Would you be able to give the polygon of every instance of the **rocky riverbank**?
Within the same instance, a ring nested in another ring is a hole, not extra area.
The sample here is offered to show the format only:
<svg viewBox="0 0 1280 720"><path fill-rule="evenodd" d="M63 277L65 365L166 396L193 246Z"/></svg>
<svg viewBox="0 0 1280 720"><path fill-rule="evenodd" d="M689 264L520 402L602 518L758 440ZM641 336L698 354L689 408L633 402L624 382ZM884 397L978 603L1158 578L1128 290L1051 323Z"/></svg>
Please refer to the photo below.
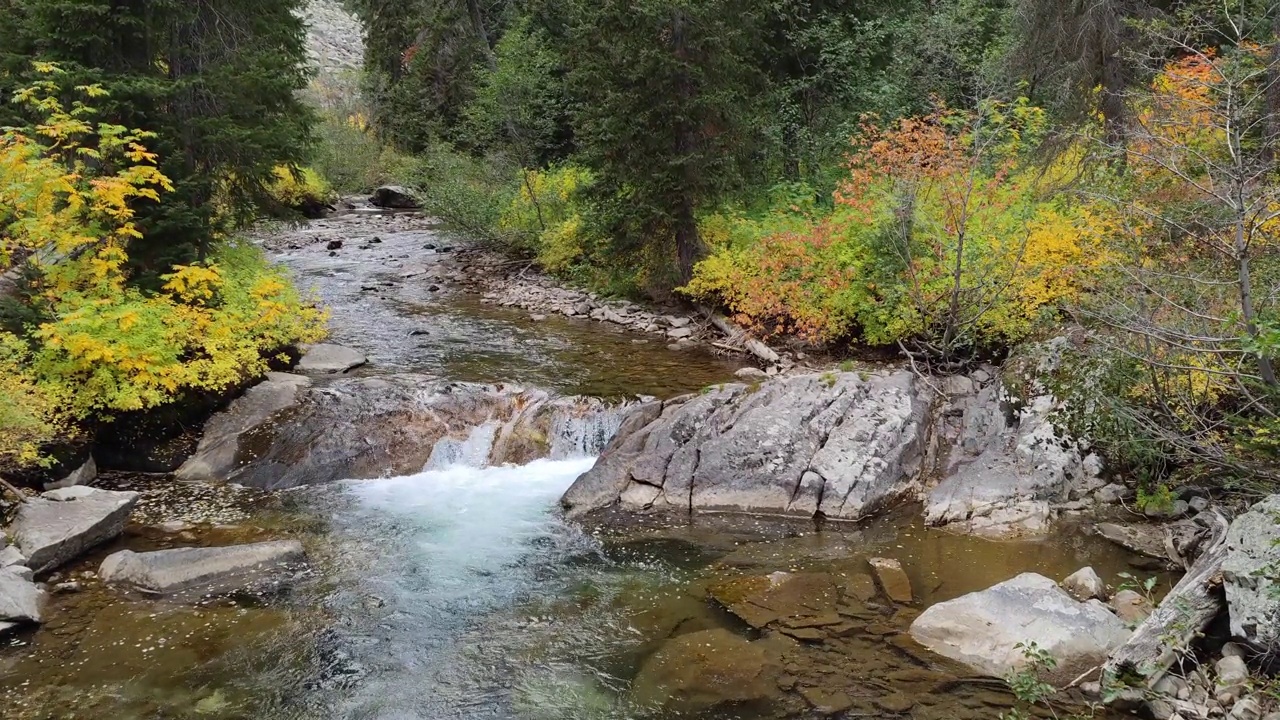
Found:
<svg viewBox="0 0 1280 720"><path fill-rule="evenodd" d="M32 497L19 505L0 559L0 629L34 648L18 662L29 678L51 657L72 657L107 677L95 638L118 645L135 632L139 649L124 662L134 673L149 663L152 635L200 637L233 665L234 634L307 648L293 687L407 709L425 693L402 698L396 687L432 687L431 697L454 696L459 668L501 674L476 697L505 697L512 673L570 664L584 677L608 677L611 708L624 718L638 708L772 718L825 714L981 718L1015 703L998 677L1026 671L1070 689L1065 703L1106 696L1160 718L1251 717L1269 707L1242 677L1262 671L1279 622L1272 593L1277 499L1227 525L1204 494L1188 494L1164 522L1137 522L1120 506L1129 490L1110 480L1085 440L1067 437L1053 423L1059 403L1036 377L1053 369L1055 342L1034 363L926 378L901 368L807 369L798 351L733 378L737 368L700 352L725 338L716 319L594 299L449 243L424 217L358 211L264 239L334 311L332 342L303 349L290 372L272 373L206 422L176 478L113 475ZM244 688L182 697L228 719L257 701ZM503 507L529 483L555 480L571 466L561 485L540 486L533 506ZM441 654L441 626L488 655ZM1139 567L1187 573L1159 604L1172 576L1125 579ZM1178 636L1171 663L1147 640ZM1029 640L1054 657L1052 668L1023 652ZM424 715L447 716L470 702L454 698ZM185 683L181 656L164 649L173 677ZM472 637L449 622L456 615L484 630ZM444 676L425 679L413 669L437 661ZM537 698L568 698L554 679ZM571 526L548 507L560 492ZM309 581L304 601L287 601L297 583ZM316 485L356 478L323 497ZM229 633L202 628L215 616Z"/></svg>

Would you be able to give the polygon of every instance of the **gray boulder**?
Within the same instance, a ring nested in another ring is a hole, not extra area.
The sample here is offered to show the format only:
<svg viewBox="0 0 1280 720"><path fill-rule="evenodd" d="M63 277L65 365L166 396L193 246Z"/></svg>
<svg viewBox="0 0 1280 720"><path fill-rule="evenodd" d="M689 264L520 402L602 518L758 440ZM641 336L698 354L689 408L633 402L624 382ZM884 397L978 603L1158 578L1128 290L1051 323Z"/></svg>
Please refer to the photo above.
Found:
<svg viewBox="0 0 1280 720"><path fill-rule="evenodd" d="M35 585L28 569L16 567L0 568L0 621L17 622L42 622L42 610L46 594Z"/></svg>
<svg viewBox="0 0 1280 720"><path fill-rule="evenodd" d="M272 490L333 481L410 474L422 471L429 462L438 468L457 461L478 464L526 463L542 457L570 457L597 454L614 435L625 410L593 398L556 397L545 392L512 386L445 382L422 375L404 374L362 378L343 378L301 390L296 405L239 435L235 468L226 479L245 485Z"/></svg>
<svg viewBox="0 0 1280 720"><path fill-rule="evenodd" d="M1052 504L1065 502L1085 488L1100 485L1101 463L1078 444L1062 436L1049 419L1058 404L1049 394L1032 397L1024 406L1009 396L999 382L984 387L977 394L956 399L951 416L959 416L958 423L945 421L939 429L941 480L925 497L925 519L932 524L954 524L979 535L1002 536L1043 532L1052 518Z"/></svg>
<svg viewBox="0 0 1280 720"><path fill-rule="evenodd" d="M403 186L384 186L375 189L369 199L369 203L376 207L388 209L417 209L421 206L411 192Z"/></svg>
<svg viewBox="0 0 1280 720"><path fill-rule="evenodd" d="M1019 645L1032 642L1058 660L1055 667L1040 674L1043 681L1064 686L1086 670L1102 664L1111 650L1121 645L1129 636L1129 629L1099 602L1081 603L1071 598L1052 579L1032 573L1025 573L987 589L934 605L923 612L911 625L910 634L918 643L938 654L966 664L978 671L1000 678L1027 665L1027 659Z"/></svg>
<svg viewBox="0 0 1280 720"><path fill-rule="evenodd" d="M303 559L304 552L301 544L294 539L224 547L181 548L141 553L125 550L112 554L104 560L98 572L104 582L126 584L147 592L165 594L196 588L225 587L250 581L264 574Z"/></svg>
<svg viewBox="0 0 1280 720"><path fill-rule="evenodd" d="M37 573L49 571L75 558L84 552L119 535L139 497L137 492L120 492L76 486L47 492L22 504L11 529L15 544L27 559L27 566Z"/></svg>
<svg viewBox="0 0 1280 720"><path fill-rule="evenodd" d="M283 373L269 373L265 381L251 388L222 411L213 416L206 424L196 452L176 471L176 478L183 481L213 481L226 479L235 469L240 452L240 439L243 434L265 423L276 413L296 404L300 395L300 390L313 384L311 379L303 376Z"/></svg>
<svg viewBox="0 0 1280 720"><path fill-rule="evenodd" d="M27 558L14 546L10 545L0 550L0 568L5 568L17 565L25 565Z"/></svg>
<svg viewBox="0 0 1280 720"><path fill-rule="evenodd" d="M297 365L297 370L304 373L331 374L343 373L367 363L367 357L359 351L343 346L331 344L317 344L308 347Z"/></svg>
<svg viewBox="0 0 1280 720"><path fill-rule="evenodd" d="M1280 640L1280 578L1276 570L1280 567L1280 495L1273 495L1258 503L1231 523L1227 533L1227 550L1222 570L1232 634L1261 647L1275 647Z"/></svg>
<svg viewBox="0 0 1280 720"><path fill-rule="evenodd" d="M66 476L58 480L44 485L44 490L52 490L81 485L87 485L98 477L98 468L94 459L91 454L84 463Z"/></svg>
<svg viewBox="0 0 1280 720"><path fill-rule="evenodd" d="M1092 567L1084 567L1065 578L1061 583L1062 588L1075 599L1083 602L1091 599L1106 600L1107 596L1106 585Z"/></svg>
<svg viewBox="0 0 1280 720"><path fill-rule="evenodd" d="M921 463L930 399L917 391L915 377L909 372L864 376L852 372L787 376L752 387L733 383L700 395L636 407L596 465L568 490L561 501L571 517L616 505L625 511L690 513L712 511L749 512L853 519L867 517L917 490L916 478Z"/></svg>

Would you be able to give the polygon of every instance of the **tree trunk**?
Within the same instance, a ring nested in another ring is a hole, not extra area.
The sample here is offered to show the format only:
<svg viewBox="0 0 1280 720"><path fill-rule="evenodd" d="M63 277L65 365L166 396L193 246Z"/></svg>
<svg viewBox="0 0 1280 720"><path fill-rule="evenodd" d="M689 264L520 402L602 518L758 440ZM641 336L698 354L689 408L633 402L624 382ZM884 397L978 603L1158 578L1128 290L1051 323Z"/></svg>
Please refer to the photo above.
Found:
<svg viewBox="0 0 1280 720"><path fill-rule="evenodd" d="M703 250L692 205L687 196L682 200L677 220L675 236L681 284L688 284L692 279L694 266L702 256Z"/></svg>
<svg viewBox="0 0 1280 720"><path fill-rule="evenodd" d="M1251 275L1249 251L1244 232L1244 217L1237 218L1235 233L1235 248L1238 271L1238 284L1242 315L1249 338L1255 338L1258 332L1251 283ZM1265 384L1274 387L1278 384L1270 356L1261 353L1258 359L1259 371Z"/></svg>
<svg viewBox="0 0 1280 720"><path fill-rule="evenodd" d="M1267 136L1264 145L1264 154L1274 164L1278 160L1275 144L1280 141L1280 8L1273 8L1272 13L1272 38L1267 76L1266 106L1267 110L1266 131Z"/></svg>
<svg viewBox="0 0 1280 720"><path fill-rule="evenodd" d="M1127 642L1112 652L1103 669L1104 683L1115 681L1132 685L1136 675L1146 687L1151 687L1162 678L1188 648L1190 643L1226 607L1220 571L1227 552L1226 535L1227 521L1215 512L1217 524L1207 550L1191 565L1186 574L1164 599L1156 610L1141 623Z"/></svg>
<svg viewBox="0 0 1280 720"><path fill-rule="evenodd" d="M497 70L497 60L489 41L489 37L484 24L483 16L479 7L477 0L466 0L469 16L483 53L485 54L486 62L491 70Z"/></svg>
<svg viewBox="0 0 1280 720"><path fill-rule="evenodd" d="M1110 147L1121 151L1127 148L1126 112L1124 95L1125 91L1125 75L1118 48L1103 47L1101 60L1100 105L1099 110L1103 119L1106 144ZM1123 151L1118 162L1124 164Z"/></svg>

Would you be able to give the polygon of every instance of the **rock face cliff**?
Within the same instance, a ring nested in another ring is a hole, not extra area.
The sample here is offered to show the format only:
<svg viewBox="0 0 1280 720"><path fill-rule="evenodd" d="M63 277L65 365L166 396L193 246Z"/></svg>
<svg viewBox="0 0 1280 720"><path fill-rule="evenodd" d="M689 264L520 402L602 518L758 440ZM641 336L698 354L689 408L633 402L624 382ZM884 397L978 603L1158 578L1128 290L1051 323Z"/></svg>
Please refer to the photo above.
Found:
<svg viewBox="0 0 1280 720"><path fill-rule="evenodd" d="M835 373L791 376L756 386L733 384L703 394L635 407L595 467L566 492L562 503L572 517L616 504L624 510L696 512L725 511L857 519L869 515L917 491L931 405L929 396L918 391L916 378L907 371L883 374Z"/></svg>

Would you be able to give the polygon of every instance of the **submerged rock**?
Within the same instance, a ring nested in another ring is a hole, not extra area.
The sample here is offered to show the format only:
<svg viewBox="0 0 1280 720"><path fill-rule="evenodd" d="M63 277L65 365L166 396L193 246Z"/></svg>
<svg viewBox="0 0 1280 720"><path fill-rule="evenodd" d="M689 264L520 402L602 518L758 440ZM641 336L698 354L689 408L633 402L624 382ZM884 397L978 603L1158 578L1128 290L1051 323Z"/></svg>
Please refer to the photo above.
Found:
<svg viewBox="0 0 1280 720"><path fill-rule="evenodd" d="M707 594L716 602L754 628L761 629L778 621L817 617L824 614L833 615L840 600L840 591L831 575L820 573L796 573L776 572L766 576L749 576L730 578L711 585ZM791 629L802 627L803 623L789 622ZM837 616L832 624L840 622Z"/></svg>
<svg viewBox="0 0 1280 720"><path fill-rule="evenodd" d="M47 595L34 583L29 569L17 567L0 568L0 621L15 622L41 622L43 605Z"/></svg>
<svg viewBox="0 0 1280 720"><path fill-rule="evenodd" d="M580 478L561 500L572 517L617 504L627 511L672 511L677 512L738 511L854 519L870 515L913 493L922 456L930 399L917 391L915 377L906 371L883 375L840 373L788 376L752 387L736 384L633 411L645 421L628 421L593 469Z"/></svg>
<svg viewBox="0 0 1280 720"><path fill-rule="evenodd" d="M180 548L141 553L125 550L106 557L98 572L104 582L127 584L144 591L156 593L170 593L194 588L249 580L302 559L304 555L302 546L296 539L223 547Z"/></svg>
<svg viewBox="0 0 1280 720"><path fill-rule="evenodd" d="M1082 603L1071 598L1051 579L1032 573L1025 573L990 588L935 605L925 610L910 626L911 637L935 653L964 663L986 674L1002 677L1025 666L1028 661L1019 645L1033 642L1056 659L1056 667L1041 673L1041 679L1056 685L1066 685L1086 670L1101 665L1111 650L1125 642L1130 634L1124 623L1098 602Z"/></svg>
<svg viewBox="0 0 1280 720"><path fill-rule="evenodd" d="M1222 566L1222 571L1232 634L1258 646L1272 648L1280 644L1280 581L1277 577L1277 570L1280 566L1280 495L1271 495L1231 522L1227 535L1227 553Z"/></svg>
<svg viewBox="0 0 1280 720"><path fill-rule="evenodd" d="M873 571L877 584L888 598L896 603L910 604L913 599L913 593L910 581L899 561L895 559L881 558L869 558L869 563Z"/></svg>
<svg viewBox="0 0 1280 720"><path fill-rule="evenodd" d="M22 504L12 527L12 533L16 546L27 558L27 565L38 574L51 570L73 559L89 549L114 538L122 532L129 514L140 497L137 492L118 492L76 486L47 492Z"/></svg>
<svg viewBox="0 0 1280 720"><path fill-rule="evenodd" d="M632 698L637 704L678 713L700 714L728 707L739 708L743 705L768 706L779 698L777 680L781 673L780 662L760 643L753 643L727 630L713 629L683 635L671 640L644 662L632 685Z"/></svg>
<svg viewBox="0 0 1280 720"><path fill-rule="evenodd" d="M175 478L185 481L202 481L223 480L234 471L239 453L239 441L242 434L261 425L276 413L297 403L301 389L311 385L312 379L303 376L283 373L269 373L265 381L253 387L206 423L203 434L195 454L178 469Z"/></svg>
<svg viewBox="0 0 1280 720"><path fill-rule="evenodd" d="M367 363L367 356L359 351L354 349L338 345L328 344L319 344L308 347L297 365L297 371L304 373L331 374L343 373Z"/></svg>

